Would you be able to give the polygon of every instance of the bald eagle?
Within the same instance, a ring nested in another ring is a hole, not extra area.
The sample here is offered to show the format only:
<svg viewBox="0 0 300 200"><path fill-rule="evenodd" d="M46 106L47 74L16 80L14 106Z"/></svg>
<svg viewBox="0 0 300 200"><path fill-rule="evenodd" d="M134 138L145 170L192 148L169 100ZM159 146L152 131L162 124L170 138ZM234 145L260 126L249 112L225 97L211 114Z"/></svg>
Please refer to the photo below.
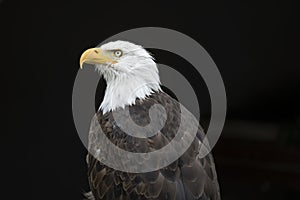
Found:
<svg viewBox="0 0 300 200"><path fill-rule="evenodd" d="M129 152L150 152L161 148L167 144L173 139L181 120L179 102L168 95L161 88L159 74L157 66L151 54L145 50L142 46L125 41L114 41L105 44L98 48L92 48L87 50L81 55L80 62L80 68L85 63L94 65L96 69L103 77L107 84L104 97L96 116L93 120L97 120L97 122L107 138L115 145ZM199 158L199 149L202 143L204 136L204 132L200 125L197 129L196 136L188 149L176 160L170 164L160 169L143 173L131 173L113 169L100 162L93 152L97 151L101 151L108 156L115 156L115 159L120 159L111 152L99 145L97 138L100 133L99 127L96 127L92 121L89 134L89 152L87 156L88 175L89 184L91 191L86 194L86 198L92 200L108 199L113 200L157 199L164 200L189 200L202 199L219 200L220 196L219 187L213 159L212 155L210 154L203 158ZM166 112L166 120L164 126L153 135L147 138L143 138L135 137L126 133L123 129L119 127L113 116L113 112L117 110L129 109L132 120L140 126L145 126L150 123L149 110L155 103L163 106Z"/></svg>

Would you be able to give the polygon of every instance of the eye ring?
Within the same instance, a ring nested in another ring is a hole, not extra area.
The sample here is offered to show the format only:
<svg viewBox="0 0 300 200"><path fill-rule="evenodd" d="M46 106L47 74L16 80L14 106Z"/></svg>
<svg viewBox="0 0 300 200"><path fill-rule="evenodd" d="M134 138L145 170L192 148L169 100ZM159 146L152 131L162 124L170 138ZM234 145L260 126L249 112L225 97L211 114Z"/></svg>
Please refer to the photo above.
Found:
<svg viewBox="0 0 300 200"><path fill-rule="evenodd" d="M120 50L116 50L115 49L114 54L116 57L121 57L123 54L124 53Z"/></svg>

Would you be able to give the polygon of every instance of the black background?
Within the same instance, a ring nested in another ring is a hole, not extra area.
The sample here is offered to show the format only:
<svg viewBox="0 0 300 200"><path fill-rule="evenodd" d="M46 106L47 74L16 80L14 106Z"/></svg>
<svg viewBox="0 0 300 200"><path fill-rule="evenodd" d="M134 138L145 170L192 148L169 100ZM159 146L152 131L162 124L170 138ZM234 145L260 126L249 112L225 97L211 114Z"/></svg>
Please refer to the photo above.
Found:
<svg viewBox="0 0 300 200"><path fill-rule="evenodd" d="M228 117L223 134L214 151L223 199L293 199L300 195L300 149L299 70L299 21L297 17L298 7L290 2L281 3L273 1L204 1L196 3L184 1L91 1L25 1L3 0L0 4L1 40L1 72L3 122L4 128L1 132L2 163L3 171L2 179L7 187L3 188L2 195L15 199L82 199L81 192L88 189L87 184L85 157L86 151L76 133L72 117L71 99L73 83L79 67L78 61L83 50L96 45L111 35L133 28L151 26L171 28L188 35L200 43L209 53L217 65L224 80L228 99ZM188 65L185 61L165 52L150 49L158 61L181 69ZM209 100L200 99L204 118L208 116ZM197 95L208 98L204 85L197 87ZM183 73L191 76L191 82L201 81L201 77L195 78L187 66ZM250 132L247 137L243 136L245 132Z"/></svg>

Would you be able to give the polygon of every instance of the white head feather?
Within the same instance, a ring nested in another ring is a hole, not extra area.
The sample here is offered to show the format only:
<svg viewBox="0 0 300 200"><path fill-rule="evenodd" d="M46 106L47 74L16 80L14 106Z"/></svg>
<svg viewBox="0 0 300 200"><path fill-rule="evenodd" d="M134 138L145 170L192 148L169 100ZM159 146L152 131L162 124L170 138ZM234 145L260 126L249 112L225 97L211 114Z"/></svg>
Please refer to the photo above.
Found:
<svg viewBox="0 0 300 200"><path fill-rule="evenodd" d="M133 105L137 99L143 99L155 92L161 90L160 85L160 81L157 66L152 57L143 47L126 41L115 41L104 44L100 47L103 52L113 52L116 50L121 50L121 56L113 56L113 59L117 62L114 64L111 63L107 64L96 64L96 68L103 76L107 83L107 86L104 98L99 108L105 113L119 108L123 108L127 105Z"/></svg>

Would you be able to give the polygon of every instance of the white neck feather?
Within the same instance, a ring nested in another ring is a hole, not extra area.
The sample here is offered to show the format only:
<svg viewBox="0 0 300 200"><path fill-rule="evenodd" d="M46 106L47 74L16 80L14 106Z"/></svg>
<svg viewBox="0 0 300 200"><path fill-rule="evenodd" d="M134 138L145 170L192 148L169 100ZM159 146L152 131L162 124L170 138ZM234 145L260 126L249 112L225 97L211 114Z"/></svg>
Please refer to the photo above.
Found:
<svg viewBox="0 0 300 200"><path fill-rule="evenodd" d="M142 100L153 93L161 90L160 85L156 83L148 83L142 80L138 79L134 77L128 77L128 80L120 80L109 83L107 85L104 98L100 106L100 108L103 112L104 113L111 111L113 111L118 108L123 108L127 105L134 105L137 98Z"/></svg>
<svg viewBox="0 0 300 200"><path fill-rule="evenodd" d="M144 67L139 66L135 69L128 73L122 73L117 76L112 76L115 78L108 77L104 75L105 80L106 78L107 86L104 97L99 109L103 110L103 114L110 111L113 111L118 108L124 108L128 105L134 105L137 98L142 100L153 93L161 90L159 77L157 68L155 62L153 62L154 66L145 65Z"/></svg>

